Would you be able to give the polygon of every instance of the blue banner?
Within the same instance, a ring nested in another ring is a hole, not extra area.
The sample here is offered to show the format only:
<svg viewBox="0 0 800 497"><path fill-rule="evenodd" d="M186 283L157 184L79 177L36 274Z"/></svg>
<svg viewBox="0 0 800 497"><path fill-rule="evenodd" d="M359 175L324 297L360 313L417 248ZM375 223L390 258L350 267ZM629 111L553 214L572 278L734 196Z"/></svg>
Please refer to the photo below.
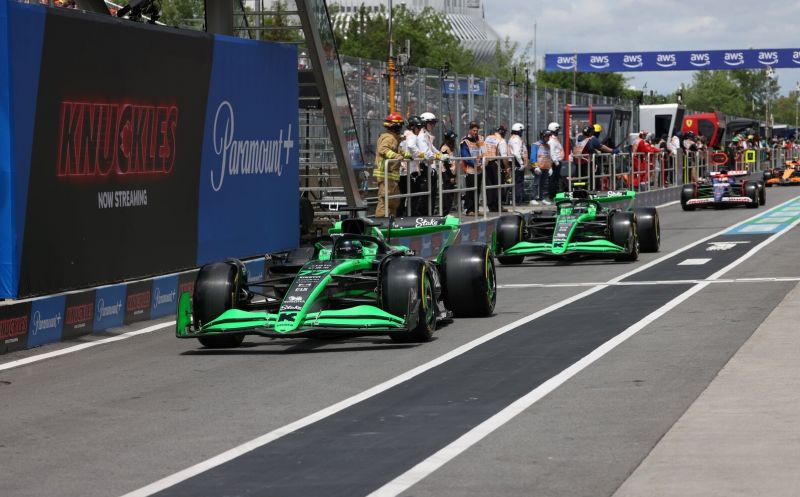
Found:
<svg viewBox="0 0 800 497"><path fill-rule="evenodd" d="M233 256L243 257L296 247L299 242L299 175L297 54L295 46L215 36L212 71L207 105L199 188L197 265Z"/></svg>
<svg viewBox="0 0 800 497"><path fill-rule="evenodd" d="M545 54L545 71L571 71L575 70L583 72L619 72L709 70L781 68L800 68L800 48L785 49L712 50L702 51L621 52L607 53Z"/></svg>
<svg viewBox="0 0 800 497"><path fill-rule="evenodd" d="M64 324L65 296L56 296L58 297L40 299L33 302L31 310L31 317L29 321L29 327L27 343L28 348L39 346L48 343L60 341Z"/></svg>
<svg viewBox="0 0 800 497"><path fill-rule="evenodd" d="M178 275L172 275L154 278L153 281L150 318L152 319L158 317L175 314L177 308L178 296L177 292L178 282Z"/></svg>
<svg viewBox="0 0 800 497"><path fill-rule="evenodd" d="M126 285L115 285L96 289L93 332L97 333L113 327L119 327L124 323L125 311Z"/></svg>
<svg viewBox="0 0 800 497"><path fill-rule="evenodd" d="M471 93L474 95L485 95L485 83L480 80L473 81L471 89L468 80L460 80L456 81L451 79L443 81L443 93L448 94L455 94L464 95Z"/></svg>

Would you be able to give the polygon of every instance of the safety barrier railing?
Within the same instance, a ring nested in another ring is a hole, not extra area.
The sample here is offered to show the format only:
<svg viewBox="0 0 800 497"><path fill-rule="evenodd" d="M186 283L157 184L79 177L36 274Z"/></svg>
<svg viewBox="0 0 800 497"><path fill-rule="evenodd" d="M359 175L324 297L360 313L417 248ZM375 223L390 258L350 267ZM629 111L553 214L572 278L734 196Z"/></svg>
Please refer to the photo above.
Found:
<svg viewBox="0 0 800 497"><path fill-rule="evenodd" d="M425 159L391 159L384 161L383 180L384 187L383 192L385 210L383 214L387 217L397 215L432 215L432 200L431 175ZM395 164L399 164L396 171L399 175L398 187L402 193L391 194L389 188L389 172ZM389 208L391 200L399 200L400 204L395 212L391 212ZM419 209L424 207L424 213ZM401 191L405 186L405 192ZM424 189L419 188L424 185Z"/></svg>
<svg viewBox="0 0 800 497"><path fill-rule="evenodd" d="M485 219L492 210L493 204L497 207L497 212L498 216L502 214L503 206L503 190L507 189L511 189L511 206L513 211L516 205L515 190L515 178L511 166L513 163L513 156L486 156L481 158L481 164L483 172L481 180L481 190L484 203L483 216ZM487 184L487 178L496 175L494 184ZM503 175L506 174L512 179L510 183L504 180ZM477 213L478 205L476 202L475 207ZM489 165L493 165L490 171Z"/></svg>

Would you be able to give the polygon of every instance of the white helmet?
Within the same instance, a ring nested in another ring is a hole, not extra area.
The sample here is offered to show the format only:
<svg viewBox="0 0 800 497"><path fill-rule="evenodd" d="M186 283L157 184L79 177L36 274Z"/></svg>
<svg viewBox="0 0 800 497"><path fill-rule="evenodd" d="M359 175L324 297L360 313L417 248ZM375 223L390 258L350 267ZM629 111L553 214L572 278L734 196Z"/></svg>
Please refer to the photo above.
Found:
<svg viewBox="0 0 800 497"><path fill-rule="evenodd" d="M425 112L420 115L421 120L426 124L429 123L434 123L438 122L436 117L433 113L429 112Z"/></svg>
<svg viewBox="0 0 800 497"><path fill-rule="evenodd" d="M512 125L511 130L513 132L520 132L524 130L524 125L521 123L516 123Z"/></svg>
<svg viewBox="0 0 800 497"><path fill-rule="evenodd" d="M560 130L560 125L556 122L551 122L548 126L548 130L553 132L556 133Z"/></svg>

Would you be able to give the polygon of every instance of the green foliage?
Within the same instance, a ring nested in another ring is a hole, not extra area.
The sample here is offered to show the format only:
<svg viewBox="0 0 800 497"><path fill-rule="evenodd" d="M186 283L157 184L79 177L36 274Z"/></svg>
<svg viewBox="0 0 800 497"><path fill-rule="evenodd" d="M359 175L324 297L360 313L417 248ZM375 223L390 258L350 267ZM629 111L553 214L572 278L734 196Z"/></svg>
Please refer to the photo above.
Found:
<svg viewBox="0 0 800 497"><path fill-rule="evenodd" d="M684 101L689 108L707 111L719 111L725 114L741 117L765 120L768 102L773 103L778 99L779 85L776 77L770 78L766 70L759 70L701 71L696 72L693 77L693 82L684 92Z"/></svg>
<svg viewBox="0 0 800 497"><path fill-rule="evenodd" d="M167 25L185 28L202 29L204 17L204 0L161 0L161 16L159 21Z"/></svg>
<svg viewBox="0 0 800 497"><path fill-rule="evenodd" d="M420 67L440 68L445 62L449 62L452 72L474 73L474 56L461 46L459 41L450 31L449 23L445 17L429 7L417 13L401 5L394 8L392 19L393 23L394 55L396 56L404 50L406 39L410 42L410 64ZM377 13L362 5L358 12L352 15L347 23L339 22L335 23L335 34L340 54L371 59L388 60L388 13L383 5Z"/></svg>
<svg viewBox="0 0 800 497"><path fill-rule="evenodd" d="M300 19L295 15L282 14L285 12L293 10L288 7L287 2L280 0L273 1L269 6L266 1L262 1L262 10L273 12L277 14L269 15L248 15L248 25L252 27L261 27L269 29L253 30L252 36L256 39L280 42L298 42L304 39L302 28L292 29L293 26L300 26Z"/></svg>
<svg viewBox="0 0 800 497"><path fill-rule="evenodd" d="M537 82L539 86L551 88L558 88L612 97L636 99L639 92L632 92L626 89L626 79L622 74L616 73L554 72L546 72L540 69L537 73Z"/></svg>

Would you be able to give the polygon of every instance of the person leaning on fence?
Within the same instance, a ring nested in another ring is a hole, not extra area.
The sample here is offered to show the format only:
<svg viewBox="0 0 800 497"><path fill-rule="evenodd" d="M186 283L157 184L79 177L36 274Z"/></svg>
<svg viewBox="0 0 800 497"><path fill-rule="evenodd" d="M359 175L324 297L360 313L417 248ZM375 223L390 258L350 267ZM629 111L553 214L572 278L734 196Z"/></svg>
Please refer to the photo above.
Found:
<svg viewBox="0 0 800 497"><path fill-rule="evenodd" d="M631 182L630 184L636 189L643 187L649 186L650 171L652 170L655 164L655 154L660 152L659 148L652 145L647 141L648 132L644 130L640 130L638 135L632 146L633 158L633 168Z"/></svg>
<svg viewBox="0 0 800 497"><path fill-rule="evenodd" d="M445 191L455 189L457 180L456 163L449 158L456 155L456 140L457 136L454 131L448 130L443 135L443 143L439 150L442 162L442 189ZM443 195L443 202L441 215L446 215L451 211L454 197L453 193L447 193Z"/></svg>
<svg viewBox="0 0 800 497"><path fill-rule="evenodd" d="M460 147L460 155L463 157L470 157L473 159L462 159L461 163L462 169L465 174L465 180L466 188L473 188L477 185L481 185L482 173L481 159L485 153L483 137L479 134L480 126L477 122L473 121L469 123L468 134L461 140ZM471 216L476 216L475 193L471 191L467 191L464 195L464 210L466 215Z"/></svg>
<svg viewBox="0 0 800 497"><path fill-rule="evenodd" d="M508 147L505 138L507 131L504 125L500 125L491 136L485 138L485 156L489 157L508 156ZM490 160L486 163L485 180L487 187L499 184L501 170L503 178L508 170L508 159L503 159L494 159ZM498 189L493 188L486 191L486 201L487 207L490 212L498 212Z"/></svg>
<svg viewBox="0 0 800 497"><path fill-rule="evenodd" d="M550 171L548 198L552 200L561 191L563 191L561 183L561 163L564 159L564 150L559 138L560 125L556 122L552 122L548 125L548 129L552 134L548 142L552 164Z"/></svg>
<svg viewBox="0 0 800 497"><path fill-rule="evenodd" d="M524 201L524 179L525 171L528 165L528 159L526 146L521 136L525 126L521 123L514 123L511 128L511 135L508 141L508 146L513 163L513 170L515 186L515 199L518 204Z"/></svg>
<svg viewBox="0 0 800 497"><path fill-rule="evenodd" d="M596 154L601 153L613 153L616 151L601 143L595 133L595 126L587 125L582 129L583 135L582 139L576 141L573 151L574 162L578 165L578 170L577 175L584 178L588 176L590 164L592 164L591 157ZM594 188L599 188L598 185L594 185ZM597 174L596 170L592 173Z"/></svg>
<svg viewBox="0 0 800 497"><path fill-rule="evenodd" d="M552 166L552 161L549 140L552 135L552 131L546 130L541 132L538 143L535 166L533 168L532 197L530 205L538 205L542 203L549 206L551 203L547 196L549 193L549 183Z"/></svg>
<svg viewBox="0 0 800 497"><path fill-rule="evenodd" d="M426 160L426 163L430 172L429 177L431 204L433 210L438 209L438 179L437 168L438 162L441 158L441 154L434 145L434 141L433 130L438 122L436 116L430 112L426 112L420 115L423 124L423 128L418 136L419 146Z"/></svg>
<svg viewBox="0 0 800 497"><path fill-rule="evenodd" d="M407 127L403 135L404 139L401 143L401 148L412 160L408 162L401 170L400 192L403 194L420 192L427 189L427 183L424 176L419 173L422 168L426 173L427 171L423 163L414 160L424 159L424 153L420 150L419 143L419 134L422 128L422 120L417 116L410 116L407 121ZM410 207L411 215L417 215L420 208L419 204L424 201L426 207L428 202L422 197L410 197L409 199L402 198L395 215L400 216L405 216L407 211L406 206L406 202Z"/></svg>
<svg viewBox="0 0 800 497"><path fill-rule="evenodd" d="M389 114L384 123L385 131L379 136L376 151L375 168L373 174L378 183L378 200L375 215L377 217L387 217L394 215L400 203L398 198L388 200L388 206L385 201L386 194L395 195L399 194L399 187L401 162L397 160L406 156L410 158L410 154L406 155L400 152L401 131L404 121L401 114L394 112Z"/></svg>

